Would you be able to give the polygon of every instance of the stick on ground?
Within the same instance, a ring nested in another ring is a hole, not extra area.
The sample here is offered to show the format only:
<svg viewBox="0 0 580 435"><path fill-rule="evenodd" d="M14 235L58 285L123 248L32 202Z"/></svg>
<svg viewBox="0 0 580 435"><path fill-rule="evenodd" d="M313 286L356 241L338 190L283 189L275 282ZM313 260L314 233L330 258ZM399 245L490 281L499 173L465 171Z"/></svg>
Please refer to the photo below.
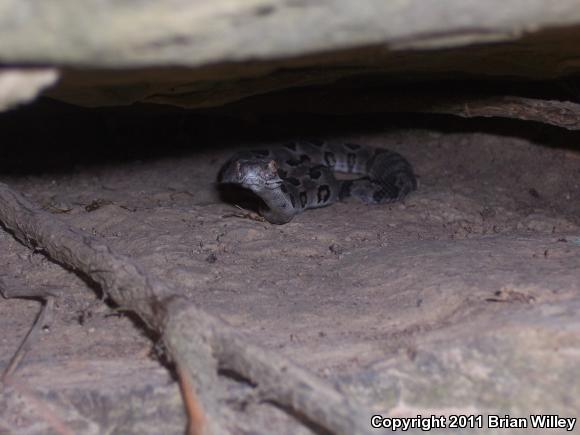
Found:
<svg viewBox="0 0 580 435"><path fill-rule="evenodd" d="M219 417L224 415L218 391L218 369L228 369L247 379L258 388L264 398L335 434L354 435L371 433L370 420L362 405L345 396L310 373L278 355L250 344L240 333L223 321L204 312L182 296L185 292L148 274L131 258L116 253L102 241L71 227L56 217L44 211L4 184L0 183L0 223L26 246L42 250L52 259L87 276L95 282L123 309L132 310L149 326L162 336L170 357L192 380L207 416L206 434L221 435L224 431Z"/></svg>
<svg viewBox="0 0 580 435"><path fill-rule="evenodd" d="M47 296L36 319L6 367L0 376L0 382L5 382L14 372L18 367L25 356L30 349L38 339L38 335L42 329L49 326L52 320L54 309L54 297L50 296Z"/></svg>

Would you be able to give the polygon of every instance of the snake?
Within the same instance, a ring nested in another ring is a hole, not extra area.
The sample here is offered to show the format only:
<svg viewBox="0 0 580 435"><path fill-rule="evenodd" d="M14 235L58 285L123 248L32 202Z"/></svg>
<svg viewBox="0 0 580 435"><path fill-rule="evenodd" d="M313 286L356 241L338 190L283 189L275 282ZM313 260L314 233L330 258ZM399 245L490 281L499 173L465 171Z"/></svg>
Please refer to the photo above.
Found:
<svg viewBox="0 0 580 435"><path fill-rule="evenodd" d="M221 168L218 174L218 184L223 185L234 185L251 191L262 200L257 212L271 224L285 224L306 210L324 207L347 198L352 197L368 204L382 204L400 201L417 188L417 180L410 163L400 154L394 151L351 143L338 143L320 140L298 140L270 148L240 151L233 155ZM334 172L352 174L359 177L348 179L338 179Z"/></svg>

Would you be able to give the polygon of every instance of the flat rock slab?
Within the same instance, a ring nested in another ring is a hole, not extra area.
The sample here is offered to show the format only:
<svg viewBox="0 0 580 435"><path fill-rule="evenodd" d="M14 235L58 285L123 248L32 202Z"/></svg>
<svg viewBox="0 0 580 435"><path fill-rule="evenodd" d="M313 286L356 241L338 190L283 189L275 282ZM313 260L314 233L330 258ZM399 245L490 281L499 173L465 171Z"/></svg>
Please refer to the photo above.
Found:
<svg viewBox="0 0 580 435"><path fill-rule="evenodd" d="M580 20L580 0L564 0L549 4L541 0L491 0L484 3L476 0L408 0L385 2L381 0L362 0L355 3L345 0L331 0L307 2L296 0L262 0L240 1L227 0L186 2L175 0L159 3L146 1L90 0L79 3L72 0L43 2L4 0L0 4L0 59L4 62L22 63L26 62L107 67L198 66L221 62L273 59L355 47L385 44L392 47L433 48L512 39L524 33L542 28L577 24Z"/></svg>
<svg viewBox="0 0 580 435"><path fill-rule="evenodd" d="M542 0L445 0L358 1L340 0L308 1L297 0L205 1L187 2L176 0L162 2L109 0L65 1L0 0L0 65L37 66L41 65L60 68L60 82L47 94L63 101L84 106L125 105L138 101L188 107L214 107L251 96L299 86L323 85L354 76L376 75L393 80L423 80L429 77L513 77L539 79L568 76L578 72L580 0L563 0L548 3Z"/></svg>

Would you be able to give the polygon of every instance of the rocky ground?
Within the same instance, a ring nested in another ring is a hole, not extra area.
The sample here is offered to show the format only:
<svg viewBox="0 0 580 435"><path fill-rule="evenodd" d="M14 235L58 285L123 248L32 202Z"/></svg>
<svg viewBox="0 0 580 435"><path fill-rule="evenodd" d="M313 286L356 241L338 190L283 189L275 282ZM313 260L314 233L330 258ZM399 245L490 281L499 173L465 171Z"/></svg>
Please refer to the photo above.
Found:
<svg viewBox="0 0 580 435"><path fill-rule="evenodd" d="M149 131L153 117L125 122L114 116L95 115L102 124L88 126L66 116L40 132L18 130L17 147L27 148L34 133L57 145L23 150L3 150L1 179L73 226L104 239L116 251L130 256L163 280L176 281L200 307L230 322L254 342L294 360L368 404L370 411L398 416L466 414L508 414L520 417L536 412L579 418L580 398L580 168L579 135L524 122L452 121L446 118L344 119L309 120L311 135L394 149L414 163L421 188L401 204L369 206L351 201L304 213L285 226L276 226L246 218L244 211L221 199L214 180L221 163L239 146L259 147L303 133L300 119L246 124L224 119L191 122L169 112L158 119L159 127ZM184 418L177 385L155 356L153 337L135 320L101 301L99 292L76 275L25 248L5 232L0 232L0 272L5 280L29 286L52 285L63 289L53 325L28 354L20 370L0 394L0 433L95 433L183 433ZM229 425L233 434L266 434L277 423L276 433L304 434L313 432L268 403L235 401L238 386L233 381L230 407L239 419ZM0 368L6 365L39 310L37 301L0 300ZM114 404L128 400L135 404L119 416ZM159 145L154 152L140 144L144 137ZM26 120L10 113L10 126Z"/></svg>

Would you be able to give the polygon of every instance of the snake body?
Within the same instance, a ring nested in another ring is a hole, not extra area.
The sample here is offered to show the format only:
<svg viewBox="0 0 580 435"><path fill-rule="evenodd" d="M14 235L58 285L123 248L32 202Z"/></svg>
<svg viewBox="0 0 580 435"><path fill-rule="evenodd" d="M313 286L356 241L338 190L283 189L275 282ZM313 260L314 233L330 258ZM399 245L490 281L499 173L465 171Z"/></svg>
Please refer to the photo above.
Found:
<svg viewBox="0 0 580 435"><path fill-rule="evenodd" d="M348 197L355 197L369 204L382 204L400 200L417 188L417 182L410 163L398 153L385 149L369 147L351 143L332 143L321 141L296 141L274 148L239 152L226 162L219 174L218 181L223 184L235 184L250 190L263 200L263 204L258 211L265 219L274 224L283 224L289 222L293 217L307 209L323 207ZM334 175L334 171L352 174L360 174L360 178L348 180L337 180Z"/></svg>

